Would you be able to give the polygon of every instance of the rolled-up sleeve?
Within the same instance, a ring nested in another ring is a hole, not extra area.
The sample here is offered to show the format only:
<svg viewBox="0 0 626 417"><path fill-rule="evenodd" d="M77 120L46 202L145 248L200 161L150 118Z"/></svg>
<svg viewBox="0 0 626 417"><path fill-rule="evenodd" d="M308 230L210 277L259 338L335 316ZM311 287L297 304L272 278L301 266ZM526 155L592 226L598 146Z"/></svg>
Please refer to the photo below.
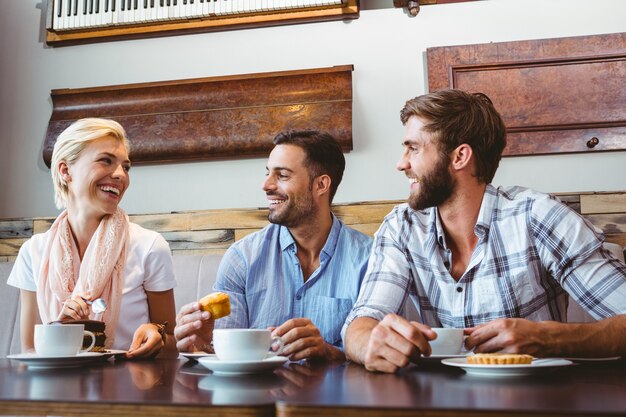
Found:
<svg viewBox="0 0 626 417"><path fill-rule="evenodd" d="M345 334L348 327L353 320L360 317L369 317L380 321L387 313L400 313L403 309L410 292L411 284L413 280L410 266L405 253L406 248L400 243L407 240L405 234L408 233L408 228L403 226L397 214L397 208L385 218L383 223L375 235L374 242L366 273L356 303L347 318L342 329L342 337L345 342Z"/></svg>

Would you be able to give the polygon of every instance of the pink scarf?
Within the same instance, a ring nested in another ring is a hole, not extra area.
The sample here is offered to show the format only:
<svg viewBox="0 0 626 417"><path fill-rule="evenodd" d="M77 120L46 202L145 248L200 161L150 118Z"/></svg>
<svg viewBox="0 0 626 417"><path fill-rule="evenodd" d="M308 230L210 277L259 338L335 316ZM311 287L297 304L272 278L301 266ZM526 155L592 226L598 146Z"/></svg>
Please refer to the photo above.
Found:
<svg viewBox="0 0 626 417"><path fill-rule="evenodd" d="M71 231L66 210L61 213L51 227L42 256L42 266L40 271L37 295L38 307L43 324L57 320L65 301L77 293L90 292L92 299L103 298L107 303L107 309L104 313L96 314L91 313L88 319L105 321L107 337L106 344L107 349L113 344L119 315L123 284L123 273L126 261L126 250L129 237L128 217L122 209L118 208L114 214L105 216L101 221L86 250L82 262Z"/></svg>

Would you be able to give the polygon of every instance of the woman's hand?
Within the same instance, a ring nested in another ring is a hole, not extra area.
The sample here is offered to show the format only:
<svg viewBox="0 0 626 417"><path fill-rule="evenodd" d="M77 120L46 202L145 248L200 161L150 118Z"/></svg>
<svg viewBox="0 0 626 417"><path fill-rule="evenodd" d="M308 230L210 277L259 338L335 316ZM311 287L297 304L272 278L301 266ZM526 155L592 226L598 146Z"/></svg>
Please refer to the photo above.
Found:
<svg viewBox="0 0 626 417"><path fill-rule="evenodd" d="M91 295L88 293L79 293L73 295L71 299L66 300L60 313L57 319L59 321L63 321L71 319L78 320L82 320L87 319L90 313L90 308L84 300L91 300Z"/></svg>
<svg viewBox="0 0 626 417"><path fill-rule="evenodd" d="M129 359L134 358L145 358L154 356L160 352L165 345L158 327L152 323L141 324L134 334L133 340L129 349L125 357Z"/></svg>

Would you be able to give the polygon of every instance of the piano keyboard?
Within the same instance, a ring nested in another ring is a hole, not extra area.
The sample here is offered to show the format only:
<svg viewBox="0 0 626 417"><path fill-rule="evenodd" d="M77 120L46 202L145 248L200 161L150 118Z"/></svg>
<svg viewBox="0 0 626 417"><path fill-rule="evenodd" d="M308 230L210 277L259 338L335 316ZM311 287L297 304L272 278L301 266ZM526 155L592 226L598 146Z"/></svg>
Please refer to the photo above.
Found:
<svg viewBox="0 0 626 417"><path fill-rule="evenodd" d="M146 25L174 21L184 21L194 19L206 19L239 15L247 15L325 7L341 6L344 1L340 0L49 0L52 13L48 28L55 32L116 27L128 25Z"/></svg>

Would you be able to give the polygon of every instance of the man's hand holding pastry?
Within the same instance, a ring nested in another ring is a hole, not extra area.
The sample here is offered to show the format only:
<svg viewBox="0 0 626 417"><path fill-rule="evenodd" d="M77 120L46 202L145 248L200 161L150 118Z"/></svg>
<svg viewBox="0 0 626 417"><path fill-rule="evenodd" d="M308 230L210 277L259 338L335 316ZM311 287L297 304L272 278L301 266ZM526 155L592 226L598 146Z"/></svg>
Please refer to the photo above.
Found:
<svg viewBox="0 0 626 417"><path fill-rule="evenodd" d="M174 332L177 343L178 350L183 352L204 351L208 352L212 350L211 345L213 328L215 320L230 314L230 303L228 295L222 292L215 292L204 297L197 302L190 303L182 307L176 318L176 326Z"/></svg>

